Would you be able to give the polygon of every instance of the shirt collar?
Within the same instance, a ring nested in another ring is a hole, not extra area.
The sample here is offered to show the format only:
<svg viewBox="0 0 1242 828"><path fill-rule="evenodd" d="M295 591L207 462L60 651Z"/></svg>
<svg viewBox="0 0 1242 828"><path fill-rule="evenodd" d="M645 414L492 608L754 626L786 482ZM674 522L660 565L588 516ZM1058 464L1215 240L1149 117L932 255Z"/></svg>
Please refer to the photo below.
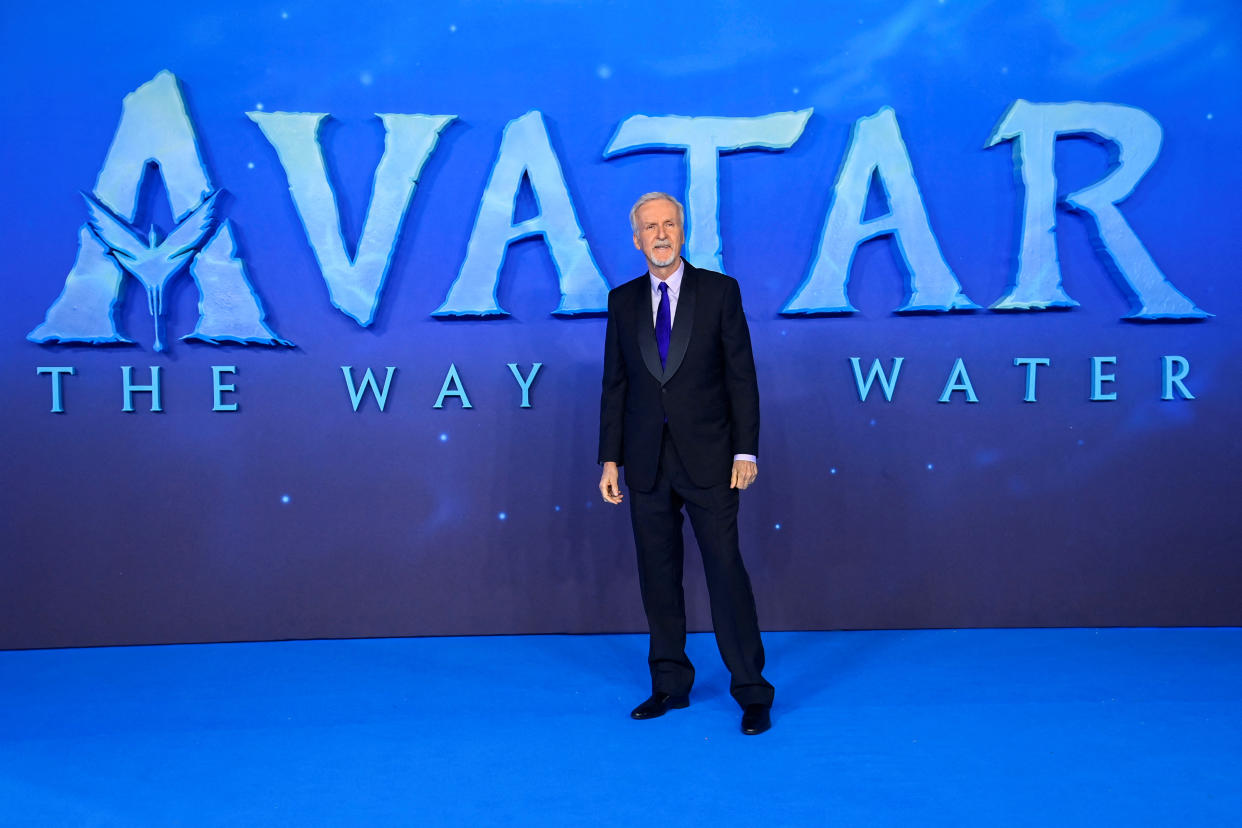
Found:
<svg viewBox="0 0 1242 828"><path fill-rule="evenodd" d="M680 287L683 277L685 264L684 259L679 259L679 263L677 269L664 281L668 286L668 290L672 297L676 297L679 295ZM653 275L649 273L649 279L652 291L658 295L658 287L661 281Z"/></svg>

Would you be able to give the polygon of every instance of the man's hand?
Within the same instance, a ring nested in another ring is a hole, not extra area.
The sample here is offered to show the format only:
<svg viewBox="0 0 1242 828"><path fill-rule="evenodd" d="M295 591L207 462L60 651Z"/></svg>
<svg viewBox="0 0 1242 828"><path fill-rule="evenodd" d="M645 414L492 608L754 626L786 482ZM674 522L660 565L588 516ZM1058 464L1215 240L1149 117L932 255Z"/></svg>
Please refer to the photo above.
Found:
<svg viewBox="0 0 1242 828"><path fill-rule="evenodd" d="M757 463L747 460L737 459L733 463L730 487L743 490L753 483L757 476Z"/></svg>
<svg viewBox="0 0 1242 828"><path fill-rule="evenodd" d="M604 500L609 503L616 505L621 503L623 499L619 486L618 466L616 462L609 461L604 463L599 488ZM735 465L735 477L736 475L736 463Z"/></svg>

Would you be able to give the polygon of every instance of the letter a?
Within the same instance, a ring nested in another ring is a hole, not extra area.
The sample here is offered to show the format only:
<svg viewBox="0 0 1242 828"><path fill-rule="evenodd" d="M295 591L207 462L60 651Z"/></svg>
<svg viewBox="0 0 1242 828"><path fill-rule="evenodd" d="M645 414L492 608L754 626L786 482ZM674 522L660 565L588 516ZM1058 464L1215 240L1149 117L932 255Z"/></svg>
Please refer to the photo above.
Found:
<svg viewBox="0 0 1242 828"><path fill-rule="evenodd" d="M243 261L236 255L230 221L212 222L208 206L213 190L176 77L166 70L124 97L121 118L93 190L94 220L79 228L77 256L60 295L47 312L46 319L27 336L34 342L131 343L117 328L113 312L119 302L125 273L147 273L136 263L153 262L161 267L157 286L147 286L157 297L166 281L182 271L186 262L200 293L199 319L194 331L182 338L213 342L224 340L246 344L289 345L269 329L261 305L249 282ZM158 165L171 211L178 224L158 246L147 241L149 228L137 228L141 186L149 164ZM157 298L148 302L158 328L163 309ZM190 216L197 210L208 215L200 221ZM196 239L182 247L185 232ZM101 224L113 229L100 235ZM157 332L156 350L163 349Z"/></svg>
<svg viewBox="0 0 1242 828"><path fill-rule="evenodd" d="M907 300L895 312L942 311L979 308L962 291L959 282L945 261L930 226L927 212L913 173L913 168L892 107L884 106L874 115L856 121L850 143L833 191L833 200L825 221L818 251L809 275L781 313L787 315L857 312L845 295L854 256L861 243L885 235L892 235L905 263L908 275ZM886 193L890 211L881 217L863 220L872 177L878 178Z"/></svg>
<svg viewBox="0 0 1242 828"><path fill-rule="evenodd" d="M432 315L442 317L508 316L496 301L500 274L509 244L531 236L543 236L559 278L561 301L553 314L569 316L606 311L609 285L596 265L575 212L557 157L553 151L541 113L536 109L510 122L504 130L499 153L483 195L462 267L443 304ZM524 176L528 177L540 214L517 224L512 223L514 207Z"/></svg>

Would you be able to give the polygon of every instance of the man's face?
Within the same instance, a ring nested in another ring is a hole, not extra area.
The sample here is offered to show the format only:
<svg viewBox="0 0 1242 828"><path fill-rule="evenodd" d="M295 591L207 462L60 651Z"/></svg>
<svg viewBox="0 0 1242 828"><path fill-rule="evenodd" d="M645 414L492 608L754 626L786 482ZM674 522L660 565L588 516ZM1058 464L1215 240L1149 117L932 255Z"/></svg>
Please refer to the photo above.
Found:
<svg viewBox="0 0 1242 828"><path fill-rule="evenodd" d="M643 252L652 268L667 268L678 261L684 238L683 228L678 218L678 210L674 204L664 199L658 199L643 204L637 212L638 232L634 237L635 247Z"/></svg>

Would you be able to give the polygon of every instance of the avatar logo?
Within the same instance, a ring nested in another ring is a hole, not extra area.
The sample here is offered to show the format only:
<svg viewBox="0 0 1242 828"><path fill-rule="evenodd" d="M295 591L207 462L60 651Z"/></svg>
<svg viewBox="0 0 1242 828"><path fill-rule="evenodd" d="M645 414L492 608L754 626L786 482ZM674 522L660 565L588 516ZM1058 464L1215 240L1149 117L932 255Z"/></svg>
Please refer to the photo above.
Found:
<svg viewBox="0 0 1242 828"><path fill-rule="evenodd" d="M144 240L133 225L117 216L92 196L84 194L90 216L88 226L94 236L123 269L137 279L148 291L148 308L155 322L155 351L164 350L161 322L163 312L163 294L167 282L193 258L213 227L214 206L218 191L205 196L200 204L191 210L162 241L157 241L157 230L151 226L148 240Z"/></svg>
<svg viewBox="0 0 1242 828"><path fill-rule="evenodd" d="M78 253L62 292L49 309L45 321L27 336L36 342L131 343L117 328L114 314L126 272L140 282L148 292L148 307L156 327L155 350L165 349L161 328L164 288L173 277L188 269L199 291L199 319L193 331L181 338L216 343L224 341L271 345L290 345L266 325L263 311L237 251L229 219L216 222L215 205L220 191L211 184L175 77L163 71L124 99L122 118L92 194L86 196L88 220L79 231ZM149 162L158 164L177 226L159 242L154 227L145 233L135 226L142 180Z"/></svg>
<svg viewBox="0 0 1242 828"><path fill-rule="evenodd" d="M60 295L27 339L41 343L131 343L116 329L115 312L126 273L144 286L155 327L155 350L165 349L163 290L175 276L188 270L199 292L199 320L184 340L290 346L271 330L237 251L229 219L216 220L217 187L212 186L175 76L164 71L124 98L121 120L92 193L86 196L87 222L80 228L78 254ZM1035 311L1078 306L1063 288L1057 252L1055 146L1062 137L1085 137L1110 146L1117 161L1104 177L1062 198L1063 205L1090 218L1099 251L1131 305L1127 320L1181 320L1211 317L1169 282L1116 206L1131 194L1159 156L1163 130L1153 116L1134 107L1108 103L1033 103L1018 99L1003 115L985 146L1012 143L1015 175L1023 188L1022 232L1015 273L1005 294L988 307L996 311ZM809 273L779 313L789 316L827 316L857 313L847 294L853 257L861 243L890 236L906 268L906 297L895 313L939 313L977 310L946 261L934 233L895 114L884 106L876 114L857 119L841 164ZM381 114L386 140L355 254L347 252L318 134L326 113L249 112L283 165L293 202L335 307L365 327L374 320L400 229L424 165L454 115ZM561 299L554 316L604 313L610 286L593 258L540 111L534 110L507 123L458 275L433 317L482 318L508 315L496 299L507 247L522 238L542 237L558 276ZM783 152L799 139L813 110L748 117L631 116L622 121L603 153L605 159L633 152L683 152L686 165L686 256L692 261L724 271L719 213L719 158L745 148ZM141 181L150 163L160 169L176 225L164 238L136 226ZM514 203L525 180L535 196L539 214L514 223ZM888 213L864 218L873 180L883 188Z"/></svg>

